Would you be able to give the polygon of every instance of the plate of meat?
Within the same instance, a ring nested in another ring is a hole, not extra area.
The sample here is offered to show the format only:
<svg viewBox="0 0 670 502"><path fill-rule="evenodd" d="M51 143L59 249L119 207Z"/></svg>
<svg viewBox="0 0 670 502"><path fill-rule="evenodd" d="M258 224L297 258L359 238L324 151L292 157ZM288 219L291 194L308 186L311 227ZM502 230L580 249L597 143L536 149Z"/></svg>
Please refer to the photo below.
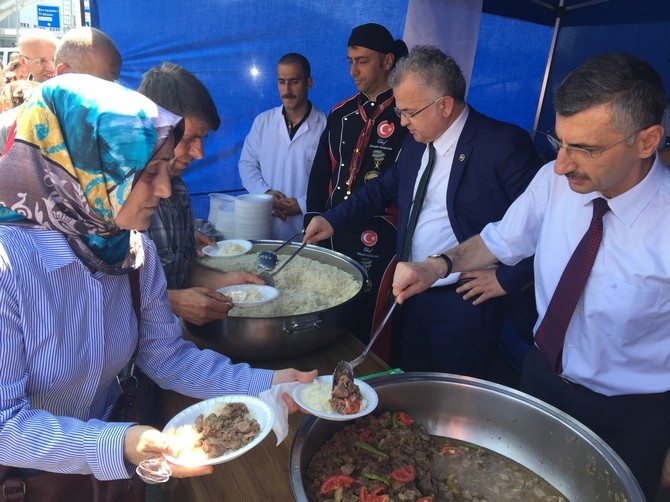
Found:
<svg viewBox="0 0 670 502"><path fill-rule="evenodd" d="M163 429L163 433L170 436L172 447L177 451L174 456L164 455L167 460L174 464L188 466L220 464L241 456L261 442L272 429L276 417L272 408L259 398L245 395L228 395L199 402L184 410L171 419Z"/></svg>
<svg viewBox="0 0 670 502"><path fill-rule="evenodd" d="M315 416L326 420L339 421L353 420L371 413L376 407L378 403L378 396L374 389L366 383L358 379L347 382L341 382L333 390L333 375L318 376L312 383L299 385L294 388L292 396L298 405Z"/></svg>

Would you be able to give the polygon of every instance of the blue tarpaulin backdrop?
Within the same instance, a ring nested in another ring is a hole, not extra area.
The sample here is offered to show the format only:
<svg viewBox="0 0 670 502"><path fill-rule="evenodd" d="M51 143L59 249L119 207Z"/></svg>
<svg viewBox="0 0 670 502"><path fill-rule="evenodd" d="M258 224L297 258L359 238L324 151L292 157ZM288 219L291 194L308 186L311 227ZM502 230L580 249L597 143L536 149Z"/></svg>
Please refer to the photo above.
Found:
<svg viewBox="0 0 670 502"><path fill-rule="evenodd" d="M309 98L326 113L338 101L356 92L348 72L346 43L352 28L365 22L383 23L397 39L403 36L409 0L350 0L346 2L303 0L200 0L188 3L151 0L91 0L92 23L110 35L118 45L123 57L121 81L133 89L137 87L145 70L168 60L183 66L198 76L211 91L222 119L222 127L207 138L205 159L193 163L184 177L192 196L197 217L207 217L209 192L242 192L237 167L240 150L255 115L279 104L275 71L276 61L287 52L302 52L311 62L315 82ZM634 53L653 64L664 78L666 89L670 89L670 0L614 0L572 11L561 20L555 51L551 51L557 11L548 10L529 0L484 0L468 100L479 111L494 117L516 123L529 131L533 130L547 62L551 58L551 72L547 81L545 103L537 128L545 131L552 127L551 96L564 76L585 58L598 53L617 50ZM448 11L451 0L435 0L431 5ZM577 0L562 2L568 6Z"/></svg>

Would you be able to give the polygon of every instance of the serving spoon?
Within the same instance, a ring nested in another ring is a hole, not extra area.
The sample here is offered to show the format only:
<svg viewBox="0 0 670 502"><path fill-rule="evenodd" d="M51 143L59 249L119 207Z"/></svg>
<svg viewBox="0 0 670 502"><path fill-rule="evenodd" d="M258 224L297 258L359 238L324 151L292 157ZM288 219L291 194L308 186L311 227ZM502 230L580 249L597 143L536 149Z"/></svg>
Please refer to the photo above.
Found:
<svg viewBox="0 0 670 502"><path fill-rule="evenodd" d="M259 268L270 271L276 267L278 260L277 252L289 244L295 239L304 233L302 229L301 231L286 241L278 247L272 251L262 251L257 254L256 259L256 263Z"/></svg>
<svg viewBox="0 0 670 502"><path fill-rule="evenodd" d="M372 336L360 356L351 361L341 361L337 364L333 374L333 387L334 389L341 377L346 376L349 380L353 381L354 378L353 369L365 360L368 353L390 318L398 302L394 301L383 319L377 329Z"/></svg>
<svg viewBox="0 0 670 502"><path fill-rule="evenodd" d="M274 277L300 252L307 244L307 242L305 242L295 251L288 258L277 270L273 272L263 271L258 274L260 278L264 281L266 285L274 287L275 285ZM277 258L275 255L275 259Z"/></svg>

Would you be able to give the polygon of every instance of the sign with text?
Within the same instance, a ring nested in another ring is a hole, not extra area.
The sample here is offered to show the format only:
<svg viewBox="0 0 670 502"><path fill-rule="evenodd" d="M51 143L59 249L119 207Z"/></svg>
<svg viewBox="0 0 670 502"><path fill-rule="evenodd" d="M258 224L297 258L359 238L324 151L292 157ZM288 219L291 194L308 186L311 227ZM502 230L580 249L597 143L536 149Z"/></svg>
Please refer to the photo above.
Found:
<svg viewBox="0 0 670 502"><path fill-rule="evenodd" d="M47 6L37 5L37 13L38 27L51 28L60 28L60 23L59 6Z"/></svg>

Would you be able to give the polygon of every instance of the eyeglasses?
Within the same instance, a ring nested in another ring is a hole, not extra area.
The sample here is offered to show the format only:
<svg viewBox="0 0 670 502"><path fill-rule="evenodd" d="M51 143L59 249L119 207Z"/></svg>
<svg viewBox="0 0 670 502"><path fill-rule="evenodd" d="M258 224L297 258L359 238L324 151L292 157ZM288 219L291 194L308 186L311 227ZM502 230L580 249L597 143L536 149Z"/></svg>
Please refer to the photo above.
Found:
<svg viewBox="0 0 670 502"><path fill-rule="evenodd" d="M557 153L563 148L570 159L575 160L589 160L607 151L637 135L642 129L604 148L596 148L596 149L576 147L574 146L564 145L554 136L552 134L539 131L535 131L545 136L553 149Z"/></svg>
<svg viewBox="0 0 670 502"><path fill-rule="evenodd" d="M22 57L27 60L38 65L43 66L50 62L54 64L54 57L48 58L31 58L21 54Z"/></svg>
<svg viewBox="0 0 670 502"><path fill-rule="evenodd" d="M437 98L427 105L420 109L414 112L410 113L403 111L396 107L393 108L394 111L399 118L404 118L409 121L410 120L417 115L432 105L436 103L447 96L442 96Z"/></svg>

